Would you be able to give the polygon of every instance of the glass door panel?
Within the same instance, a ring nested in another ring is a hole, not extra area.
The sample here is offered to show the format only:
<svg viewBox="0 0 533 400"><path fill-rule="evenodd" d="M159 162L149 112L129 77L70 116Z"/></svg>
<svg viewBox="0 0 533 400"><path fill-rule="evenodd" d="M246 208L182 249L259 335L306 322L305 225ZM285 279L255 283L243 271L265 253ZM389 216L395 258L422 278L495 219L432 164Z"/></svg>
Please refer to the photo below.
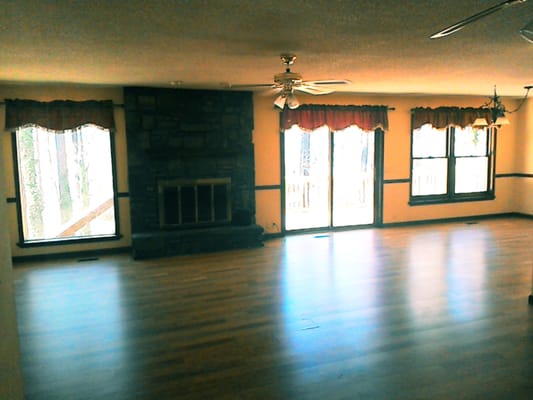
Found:
<svg viewBox="0 0 533 400"><path fill-rule="evenodd" d="M285 179L285 230L292 230L326 227L330 226L330 160L329 131L327 127L319 128L311 133L302 131L299 127L294 126L284 132L284 157Z"/></svg>
<svg viewBox="0 0 533 400"><path fill-rule="evenodd" d="M355 126L333 133L333 226L337 227L346 226L370 224L374 223L374 133L364 131Z"/></svg>

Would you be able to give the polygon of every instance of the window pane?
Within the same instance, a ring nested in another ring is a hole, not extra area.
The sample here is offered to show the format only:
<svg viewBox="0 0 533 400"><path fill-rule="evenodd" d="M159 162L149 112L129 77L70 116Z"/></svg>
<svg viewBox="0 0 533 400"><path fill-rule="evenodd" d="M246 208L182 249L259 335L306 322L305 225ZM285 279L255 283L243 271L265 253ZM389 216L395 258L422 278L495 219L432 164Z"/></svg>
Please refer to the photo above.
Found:
<svg viewBox="0 0 533 400"><path fill-rule="evenodd" d="M317 129L310 133L303 131L296 125L284 132L284 146L285 152L284 156L285 174L285 226L287 230L304 229L329 226L329 216L330 212L329 201L330 164L329 129L325 126Z"/></svg>
<svg viewBox="0 0 533 400"><path fill-rule="evenodd" d="M211 185L197 185L197 196L198 218L198 222L210 222L212 219L212 208Z"/></svg>
<svg viewBox="0 0 533 400"><path fill-rule="evenodd" d="M447 191L447 158L440 158L438 159L421 159L413 160L412 185L412 196L445 194Z"/></svg>
<svg viewBox="0 0 533 400"><path fill-rule="evenodd" d="M115 216L110 134L108 130L88 125L75 130L58 133L38 127L25 127L16 131L20 199L21 205L24 241L32 241L115 235Z"/></svg>
<svg viewBox="0 0 533 400"><path fill-rule="evenodd" d="M463 128L455 127L455 139L454 152L457 157L464 156L483 156L487 155L487 130L483 129L474 129L470 127Z"/></svg>
<svg viewBox="0 0 533 400"><path fill-rule="evenodd" d="M363 224L371 224L374 220L374 132L366 132L355 126L352 126L343 130L334 132L333 137L334 142L333 155L333 226L343 226Z"/></svg>
<svg viewBox="0 0 533 400"><path fill-rule="evenodd" d="M456 165L455 188L455 193L464 193L483 192L488 190L487 186L488 172L488 164L489 160L488 157L469 157L467 158L456 158Z"/></svg>
<svg viewBox="0 0 533 400"><path fill-rule="evenodd" d="M189 223L196 223L196 197L195 190L194 186L181 186L181 203L182 219L182 223L186 224Z"/></svg>
<svg viewBox="0 0 533 400"><path fill-rule="evenodd" d="M445 129L441 130L433 128L431 125L427 124L417 129L413 130L413 158L440 157L447 157L447 138Z"/></svg>

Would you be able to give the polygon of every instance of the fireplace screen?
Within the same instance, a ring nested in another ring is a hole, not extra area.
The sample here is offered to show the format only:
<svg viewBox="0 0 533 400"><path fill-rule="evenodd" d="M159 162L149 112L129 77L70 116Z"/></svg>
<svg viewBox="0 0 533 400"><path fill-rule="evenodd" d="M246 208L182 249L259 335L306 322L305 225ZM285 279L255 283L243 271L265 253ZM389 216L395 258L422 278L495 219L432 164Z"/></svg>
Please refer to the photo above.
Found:
<svg viewBox="0 0 533 400"><path fill-rule="evenodd" d="M165 180L159 181L158 188L159 197L160 223L160 227L169 227L199 225L221 224L231 221L231 178L215 178L213 179L179 180Z"/></svg>

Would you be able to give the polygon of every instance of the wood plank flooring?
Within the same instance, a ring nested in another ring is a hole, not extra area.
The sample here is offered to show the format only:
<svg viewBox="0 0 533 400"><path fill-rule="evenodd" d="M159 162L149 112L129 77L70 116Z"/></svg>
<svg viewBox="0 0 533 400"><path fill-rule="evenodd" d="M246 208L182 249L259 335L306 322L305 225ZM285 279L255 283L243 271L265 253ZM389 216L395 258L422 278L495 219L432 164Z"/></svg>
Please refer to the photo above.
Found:
<svg viewBox="0 0 533 400"><path fill-rule="evenodd" d="M456 223L298 235L267 241L264 248L140 261L134 261L127 255L107 256L88 261L68 260L16 264L14 274L22 363L26 395L28 400L155 399L533 399L533 307L528 304L533 264L533 222L530 218L484 219L472 224Z"/></svg>

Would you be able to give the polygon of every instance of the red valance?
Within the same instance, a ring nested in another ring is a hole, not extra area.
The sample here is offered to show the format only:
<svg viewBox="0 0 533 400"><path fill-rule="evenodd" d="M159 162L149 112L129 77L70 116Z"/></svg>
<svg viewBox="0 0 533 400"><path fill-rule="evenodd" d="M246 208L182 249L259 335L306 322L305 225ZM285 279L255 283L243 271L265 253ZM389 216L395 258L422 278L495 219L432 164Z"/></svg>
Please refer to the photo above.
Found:
<svg viewBox="0 0 533 400"><path fill-rule="evenodd" d="M111 100L99 101L94 100L77 102L73 101L60 100L49 102L42 102L31 100L6 100L6 119L5 126L6 130L12 130L28 124L41 126L41 127L56 131L70 130L88 124L94 124L106 129L113 130L115 126L113 110L113 104Z"/></svg>
<svg viewBox="0 0 533 400"><path fill-rule="evenodd" d="M322 126L326 125L333 130L342 130L354 125L365 131L372 131L379 127L384 130L388 129L388 106L370 106L366 105L360 106L303 105L295 109L291 109L285 108L281 114L281 129L285 130L290 128L294 125L298 125L301 129L314 130Z"/></svg>
<svg viewBox="0 0 533 400"><path fill-rule="evenodd" d="M431 124L434 128L441 129L450 126L456 126L465 127L473 124L476 118L486 118L489 122L491 119L491 111L486 108L467 108L451 107L425 108L419 107L411 110L412 113L413 129L417 129L426 124Z"/></svg>

